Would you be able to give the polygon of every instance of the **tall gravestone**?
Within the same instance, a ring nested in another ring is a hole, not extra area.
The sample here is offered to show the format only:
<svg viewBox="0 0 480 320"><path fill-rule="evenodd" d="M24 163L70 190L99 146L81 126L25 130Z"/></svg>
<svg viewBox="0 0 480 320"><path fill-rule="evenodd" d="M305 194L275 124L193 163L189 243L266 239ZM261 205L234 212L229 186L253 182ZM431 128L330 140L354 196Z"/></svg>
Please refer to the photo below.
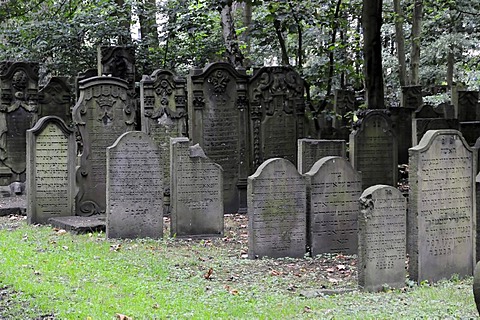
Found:
<svg viewBox="0 0 480 320"><path fill-rule="evenodd" d="M353 254L357 253L358 236L357 232L358 202L362 189L362 183L360 174L354 170L350 163L344 157L324 157L316 162L309 172L305 174L307 182L308 238L312 256L322 253L336 253Z"/></svg>
<svg viewBox="0 0 480 320"><path fill-rule="evenodd" d="M56 116L60 118L68 125L70 125L72 121L71 113L73 105L74 97L73 90L68 82L68 78L64 77L52 77L45 86L41 88L39 92L40 96L39 107L38 113L39 117L50 116Z"/></svg>
<svg viewBox="0 0 480 320"><path fill-rule="evenodd" d="M406 214L407 206L405 198L399 190L391 186L381 185L376 185L365 189L360 198L360 205L358 239L359 243L358 252L358 281L361 288L366 291L380 291L384 285L394 288L404 287L406 274L405 264L406 258L406 237L407 227Z"/></svg>
<svg viewBox="0 0 480 320"><path fill-rule="evenodd" d="M15 181L25 181L26 159L26 131L33 127L38 118L38 102L39 98L38 89L38 71L39 65L35 63L2 61L0 64L0 167L0 184L7 185Z"/></svg>
<svg viewBox="0 0 480 320"><path fill-rule="evenodd" d="M416 146L422 138L425 133L429 130L448 129L452 129L459 130L459 124L458 119L450 118L445 118L445 111L446 111L444 107L434 107L430 105L425 104L415 111L414 116L412 120L412 145Z"/></svg>
<svg viewBox="0 0 480 320"><path fill-rule="evenodd" d="M319 160L324 157L331 156L339 156L345 158L346 156L346 144L345 140L330 140L308 139L298 139L297 163L298 171L302 174L310 170L311 167Z"/></svg>
<svg viewBox="0 0 480 320"><path fill-rule="evenodd" d="M219 165L208 159L201 148L198 144L191 146L188 138L173 138L171 141L171 162L171 201L172 205L171 218L171 235L178 237L223 237L224 229L223 186L223 170Z"/></svg>
<svg viewBox="0 0 480 320"><path fill-rule="evenodd" d="M135 69L135 48L132 46L102 46L98 48L97 67L99 75L107 75L125 80L128 84L129 92L132 93L134 92L136 70Z"/></svg>
<svg viewBox="0 0 480 320"><path fill-rule="evenodd" d="M147 134L137 131L123 133L113 145L107 148L107 168L106 185L107 221L106 234L107 238L146 238L161 239L163 235L163 170L159 148L156 144Z"/></svg>
<svg viewBox="0 0 480 320"><path fill-rule="evenodd" d="M350 136L350 160L355 170L362 172L362 190L377 184L396 185L398 165L397 156L397 140L392 128L391 120L385 111L367 110L367 112L359 116L360 120L355 125L355 129Z"/></svg>
<svg viewBox="0 0 480 320"><path fill-rule="evenodd" d="M82 150L76 175L76 179L79 191L76 196L76 214L82 216L105 213L106 201L106 148L112 145L121 134L133 130L135 110L132 106L127 92L128 88L126 81L117 78L107 77L93 77L80 82L80 97L73 110L73 120L79 132L82 144Z"/></svg>
<svg viewBox="0 0 480 320"><path fill-rule="evenodd" d="M347 113L355 111L355 92L352 90L348 90L336 89L334 95L334 112L335 116L333 118L333 127L338 130L338 135L340 139L348 139L350 131L350 127L349 120L347 116Z"/></svg>
<svg viewBox="0 0 480 320"><path fill-rule="evenodd" d="M275 157L285 158L296 165L297 140L304 137L304 125L305 103L304 95L305 89L305 83L298 73L289 67L263 67L256 71L249 81L249 87L251 139L251 148L253 169L258 168L265 160Z"/></svg>
<svg viewBox="0 0 480 320"><path fill-rule="evenodd" d="M479 102L479 92L477 91L457 90L457 101L451 101L457 106L458 114L458 120L461 122L468 121L466 122L473 121L477 121L477 106Z"/></svg>
<svg viewBox="0 0 480 320"><path fill-rule="evenodd" d="M140 84L141 125L142 131L147 133L157 144L161 151L164 176L164 181L169 181L170 177L170 138L183 137L187 135L186 80L175 75L171 72L166 70L157 70L150 76L144 76ZM166 195L170 195L169 184L165 182L164 186Z"/></svg>
<svg viewBox="0 0 480 320"><path fill-rule="evenodd" d="M264 162L248 180L248 258L253 258L266 256L275 258L282 257L303 257L306 251L306 183L304 178L290 161L280 158L273 158Z"/></svg>
<svg viewBox="0 0 480 320"><path fill-rule="evenodd" d="M411 278L419 282L424 280L435 281L444 278L450 278L454 273L461 276L472 275L475 262L475 230L476 218L475 181L477 156L469 146L459 132L455 130L430 130L424 136L418 145L410 149L410 173L409 177L410 189L408 217L408 249L410 258L409 271Z"/></svg>
<svg viewBox="0 0 480 320"><path fill-rule="evenodd" d="M246 212L246 193L247 177L250 171L248 158L249 152L249 144L247 88L247 76L244 70L236 70L230 64L218 62L208 65L203 69L192 69L189 78L189 133L193 143L200 144L207 156L222 167L224 171L224 209L226 213Z"/></svg>
<svg viewBox="0 0 480 320"><path fill-rule="evenodd" d="M27 209L27 218L29 223L46 223L50 217L69 216L74 214L75 178L76 145L74 133L65 123L62 119L54 116L40 118L33 128L27 131Z"/></svg>

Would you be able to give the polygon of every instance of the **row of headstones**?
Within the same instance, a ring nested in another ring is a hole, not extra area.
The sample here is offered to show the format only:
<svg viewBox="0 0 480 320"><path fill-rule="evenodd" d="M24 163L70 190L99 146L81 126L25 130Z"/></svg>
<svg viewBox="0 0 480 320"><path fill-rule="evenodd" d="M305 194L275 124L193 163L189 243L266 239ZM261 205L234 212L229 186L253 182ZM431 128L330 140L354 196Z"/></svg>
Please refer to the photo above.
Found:
<svg viewBox="0 0 480 320"><path fill-rule="evenodd" d="M407 252L409 261L408 270L410 277L419 282L424 280L435 281L457 274L461 276L472 275L475 263L476 247L475 172L476 155L457 130L438 130L427 132L419 145L410 149L410 192L407 218L407 205L404 196L394 187L383 185L372 186L361 193L361 178L344 159L339 157L327 157L316 162L310 171L303 175L299 174L293 165L285 159L269 159L248 180L249 257L303 257L309 245L312 255L324 252L358 253L359 284L367 290L377 290L386 284L392 287L401 287L405 283Z"/></svg>

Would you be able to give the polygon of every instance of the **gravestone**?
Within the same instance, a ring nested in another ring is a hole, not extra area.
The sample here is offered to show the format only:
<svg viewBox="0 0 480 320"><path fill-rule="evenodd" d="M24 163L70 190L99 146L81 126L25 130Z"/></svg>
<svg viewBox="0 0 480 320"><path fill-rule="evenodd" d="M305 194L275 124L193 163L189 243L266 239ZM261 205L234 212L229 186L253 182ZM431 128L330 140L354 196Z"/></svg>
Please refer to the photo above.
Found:
<svg viewBox="0 0 480 320"><path fill-rule="evenodd" d="M165 70L157 70L150 76L144 76L140 84L141 125L142 131L148 134L157 144L161 152L162 162L165 182L170 181L170 138L187 136L187 120L186 97L186 83L185 79L175 76L172 72ZM166 182L164 185L166 195L170 194L170 185Z"/></svg>
<svg viewBox="0 0 480 320"><path fill-rule="evenodd" d="M407 207L406 200L400 191L392 186L376 185L365 189L360 198L360 210L358 224L358 282L363 291L381 291L384 285L393 288L401 288L405 286L406 272L406 213Z"/></svg>
<svg viewBox="0 0 480 320"><path fill-rule="evenodd" d="M39 117L50 116L56 116L60 118L68 125L72 123L71 110L74 104L73 102L74 98L73 91L68 82L68 78L64 77L52 77L44 87L40 89L39 94L40 94L39 109L38 111Z"/></svg>
<svg viewBox="0 0 480 320"><path fill-rule="evenodd" d="M449 278L454 274L461 276L472 275L475 262L475 232L474 228L476 219L475 188L476 165L477 157L457 130L430 130L424 136L418 145L410 149L410 170L409 178L410 188L408 218L408 249L410 258L409 269L410 277L414 280L420 282L424 280L435 281L445 278Z"/></svg>
<svg viewBox="0 0 480 320"><path fill-rule="evenodd" d="M305 83L298 73L289 67L263 67L256 71L249 81L250 123L252 135L251 146L253 169L255 169L267 159L275 157L285 158L296 165L297 140L304 137L304 125L305 103L304 95L305 89Z"/></svg>
<svg viewBox="0 0 480 320"><path fill-rule="evenodd" d="M476 200L475 198L476 206L476 221L480 221L480 173L478 173L478 149L474 148L477 155L477 168L476 170L477 174L475 178L475 182ZM480 226L478 222L476 225L476 261L478 262L480 259Z"/></svg>
<svg viewBox="0 0 480 320"><path fill-rule="evenodd" d="M477 107L479 99L479 91L475 91L457 90L457 101L453 101L454 105L456 105L458 112L458 120L461 122L468 121L466 122L473 121L477 121Z"/></svg>
<svg viewBox="0 0 480 320"><path fill-rule="evenodd" d="M305 174L307 181L307 193L308 227L309 242L312 256L322 253L336 253L353 254L357 253L358 236L357 232L358 200L361 194L362 183L360 174L356 172L347 160L343 157L324 157L316 162L309 172Z"/></svg>
<svg viewBox="0 0 480 320"><path fill-rule="evenodd" d="M459 125L459 130L462 134L462 135L470 146L474 146L478 137L480 136L480 121L467 121L465 122L460 122Z"/></svg>
<svg viewBox="0 0 480 320"><path fill-rule="evenodd" d="M220 62L207 65L204 69L192 69L189 78L189 134L194 144L198 143L209 158L223 168L224 180L224 209L226 213L246 212L246 193L247 177L250 171L249 151L248 110L248 103L246 95L247 85L247 76L244 70L236 70L229 64Z"/></svg>
<svg viewBox="0 0 480 320"><path fill-rule="evenodd" d="M338 135L343 139L347 140L349 136L350 130L350 125L349 120L347 116L348 113L355 111L355 92L351 90L346 90L336 89L334 95L334 112L335 116L333 118L333 127L338 130Z"/></svg>
<svg viewBox="0 0 480 320"><path fill-rule="evenodd" d="M444 106L435 108L433 106L425 104L415 111L414 116L412 120L412 145L416 146L423 136L428 130L448 129L452 129L459 130L459 124L458 119L448 118L448 119L444 117L444 113L445 109Z"/></svg>
<svg viewBox="0 0 480 320"><path fill-rule="evenodd" d="M476 305L477 310L479 313L480 315L480 263L479 261L476 265L474 272L473 287L474 300Z"/></svg>
<svg viewBox="0 0 480 320"><path fill-rule="evenodd" d="M76 159L75 138L73 131L67 127L63 120L54 116L40 118L33 128L27 131L27 212L28 223L34 224L38 223L45 224L52 217L68 216L74 214L75 178L75 163Z"/></svg>
<svg viewBox="0 0 480 320"><path fill-rule="evenodd" d="M310 170L313 165L317 161L322 158L328 156L339 156L345 158L346 156L346 142L343 140L329 140L307 139L299 139L298 144L297 161L298 171L302 174Z"/></svg>
<svg viewBox="0 0 480 320"><path fill-rule="evenodd" d="M4 186L16 181L25 181L26 159L26 131L33 127L38 118L37 110L39 97L38 90L38 69L39 67L37 63L18 62L12 62L4 61L0 63L0 175L0 181Z"/></svg>
<svg viewBox="0 0 480 320"><path fill-rule="evenodd" d="M172 205L171 220L171 236L180 237L223 237L224 227L223 188L223 179L222 168L211 160L207 158L200 146L198 144L191 146L188 138L173 138L171 141L171 201Z"/></svg>
<svg viewBox="0 0 480 320"><path fill-rule="evenodd" d="M125 80L128 84L129 92L134 93L135 79L135 48L132 46L102 46L98 48L97 67L99 75L111 76Z"/></svg>
<svg viewBox="0 0 480 320"><path fill-rule="evenodd" d="M135 110L132 106L127 93L128 87L125 81L117 78L109 77L93 77L80 82L80 97L73 110L73 119L83 144L76 175L78 190L76 198L76 214L82 216L105 213L106 199L106 148L112 145L121 134L133 130Z"/></svg>
<svg viewBox="0 0 480 320"><path fill-rule="evenodd" d="M393 130L397 139L397 144L398 164L408 164L408 149L412 147L412 119L415 109L406 108L400 107L395 107L387 110L390 112L390 117L392 121Z"/></svg>
<svg viewBox="0 0 480 320"><path fill-rule="evenodd" d="M107 148L107 159L106 195L107 209L106 214L107 218L106 233L107 238L146 238L161 239L163 235L163 167L161 163L160 151L156 144L147 134L137 131L123 133L113 145Z"/></svg>
<svg viewBox="0 0 480 320"><path fill-rule="evenodd" d="M248 177L248 255L250 259L267 256L273 258L286 257L303 257L306 251L306 183L304 178L290 161L280 158L272 158L260 165L254 174Z"/></svg>
<svg viewBox="0 0 480 320"><path fill-rule="evenodd" d="M417 109L423 105L423 101L422 86L403 86L401 89L401 107L404 108L416 110Z"/></svg>
<svg viewBox="0 0 480 320"><path fill-rule="evenodd" d="M350 136L350 160L355 170L362 172L362 190L377 184L396 185L397 181L397 141L392 128L391 120L385 111L370 110L366 110L366 112L359 115L360 120L355 123L355 129Z"/></svg>

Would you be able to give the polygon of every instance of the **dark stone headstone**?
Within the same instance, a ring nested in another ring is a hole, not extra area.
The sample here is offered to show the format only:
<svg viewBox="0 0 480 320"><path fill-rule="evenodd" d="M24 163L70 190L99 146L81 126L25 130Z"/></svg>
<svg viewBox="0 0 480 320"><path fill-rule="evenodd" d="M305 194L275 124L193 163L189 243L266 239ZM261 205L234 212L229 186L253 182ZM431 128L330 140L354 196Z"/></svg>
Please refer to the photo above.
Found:
<svg viewBox="0 0 480 320"><path fill-rule="evenodd" d="M457 119L447 119L444 117L445 107L439 107L435 108L430 105L423 105L415 111L414 117L412 120L412 145L416 146L423 136L428 130L448 129L452 129L459 130L459 123Z"/></svg>
<svg viewBox="0 0 480 320"><path fill-rule="evenodd" d="M122 79L126 81L130 92L134 92L135 80L135 48L131 46L103 46L99 48L98 67L98 75L110 76Z"/></svg>
<svg viewBox="0 0 480 320"><path fill-rule="evenodd" d="M74 234L80 234L96 232L104 232L106 229L106 223L104 215L98 215L90 217L76 216L54 217L48 219L48 223L54 227L68 231Z"/></svg>
<svg viewBox="0 0 480 320"><path fill-rule="evenodd" d="M477 140L480 136L480 121L470 121L468 122L460 122L459 125L459 130L462 134L462 135L470 146L474 146Z"/></svg>
<svg viewBox="0 0 480 320"><path fill-rule="evenodd" d="M402 288L405 284L406 272L405 268L406 254L406 213L407 207L406 200L400 191L392 186L378 185L367 188L360 197L360 210L358 224L358 282L363 291L380 291L384 285L394 288Z"/></svg>
<svg viewBox="0 0 480 320"><path fill-rule="evenodd" d="M479 91L473 91L457 90L458 97L458 101L456 102L458 110L458 120L461 122L477 121L477 107L479 99Z"/></svg>
<svg viewBox="0 0 480 320"><path fill-rule="evenodd" d="M412 117L415 110L408 108L396 107L394 108L390 108L389 110L392 121L393 130L397 139L398 164L408 164L408 149L412 147Z"/></svg>
<svg viewBox="0 0 480 320"><path fill-rule="evenodd" d="M39 117L50 116L56 116L63 120L68 125L72 123L71 110L73 106L74 94L67 78L63 77L52 77L49 81L40 91L39 112L38 110Z"/></svg>
<svg viewBox="0 0 480 320"><path fill-rule="evenodd" d="M306 251L306 183L304 178L289 160L278 158L273 158L264 162L248 180L248 258L262 257L266 256L275 258L282 257L303 257Z"/></svg>
<svg viewBox="0 0 480 320"><path fill-rule="evenodd" d="M40 119L33 128L27 131L27 188L28 192L27 213L28 223L46 223L50 217L74 215L75 181L76 145L74 133L65 123L62 119L54 116L48 116Z"/></svg>
<svg viewBox="0 0 480 320"><path fill-rule="evenodd" d="M329 140L307 139L298 139L298 146L297 161L298 171L302 174L310 170L314 163L323 157L332 156L339 156L345 158L346 156L346 144L345 140Z"/></svg>
<svg viewBox="0 0 480 320"><path fill-rule="evenodd" d="M415 110L422 106L423 102L422 86L405 86L401 88L401 107Z"/></svg>
<svg viewBox="0 0 480 320"><path fill-rule="evenodd" d="M107 228L106 233L107 238L146 238L161 239L163 235L163 170L158 146L145 132L131 131L123 134L117 139L113 145L107 148L106 205Z"/></svg>
<svg viewBox="0 0 480 320"><path fill-rule="evenodd" d="M79 133L83 147L76 175L77 184L79 189L76 198L76 214L83 216L105 213L106 199L106 148L112 145L121 134L133 130L135 110L131 103L127 91L127 83L123 80L111 77L93 77L80 82L80 98L73 110L73 119Z"/></svg>
<svg viewBox="0 0 480 320"><path fill-rule="evenodd" d="M317 161L313 166L310 171L305 174L307 181L308 237L312 256L322 253L336 253L353 254L357 253L358 234L357 234L358 200L361 193L362 183L360 174L356 172L345 158L339 157L326 157Z"/></svg>
<svg viewBox="0 0 480 320"><path fill-rule="evenodd" d="M480 263L479 261L476 265L474 273L473 285L473 289L474 299L476 306L477 310L479 313L480 315Z"/></svg>
<svg viewBox="0 0 480 320"><path fill-rule="evenodd" d="M450 277L454 274L461 276L472 275L475 262L475 182L477 157L475 152L471 149L458 131L454 130L430 130L424 136L418 145L410 149L410 160L409 181L411 190L409 195L408 228L409 274L412 279L419 282L426 280L431 282Z"/></svg>
<svg viewBox="0 0 480 320"><path fill-rule="evenodd" d="M333 126L337 131L337 137L340 139L348 140L349 135L350 131L350 124L348 119L347 114L355 111L355 92L351 90L346 90L336 89L334 96L334 109ZM325 131L323 137L321 138L325 138Z"/></svg>

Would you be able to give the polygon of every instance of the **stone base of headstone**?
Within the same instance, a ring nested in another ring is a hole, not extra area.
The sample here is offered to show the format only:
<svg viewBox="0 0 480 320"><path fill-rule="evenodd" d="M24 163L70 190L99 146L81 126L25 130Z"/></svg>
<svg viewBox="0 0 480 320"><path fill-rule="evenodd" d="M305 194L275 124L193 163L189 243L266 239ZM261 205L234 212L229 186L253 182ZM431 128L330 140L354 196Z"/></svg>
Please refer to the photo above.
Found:
<svg viewBox="0 0 480 320"><path fill-rule="evenodd" d="M20 196L10 196L2 198L0 198L0 216L17 215L26 215L26 198L25 194Z"/></svg>
<svg viewBox="0 0 480 320"><path fill-rule="evenodd" d="M86 217L80 216L70 216L50 218L48 222L54 227L68 231L74 234L81 234L93 232L104 232L106 229L106 220L105 215L97 215L95 216Z"/></svg>

